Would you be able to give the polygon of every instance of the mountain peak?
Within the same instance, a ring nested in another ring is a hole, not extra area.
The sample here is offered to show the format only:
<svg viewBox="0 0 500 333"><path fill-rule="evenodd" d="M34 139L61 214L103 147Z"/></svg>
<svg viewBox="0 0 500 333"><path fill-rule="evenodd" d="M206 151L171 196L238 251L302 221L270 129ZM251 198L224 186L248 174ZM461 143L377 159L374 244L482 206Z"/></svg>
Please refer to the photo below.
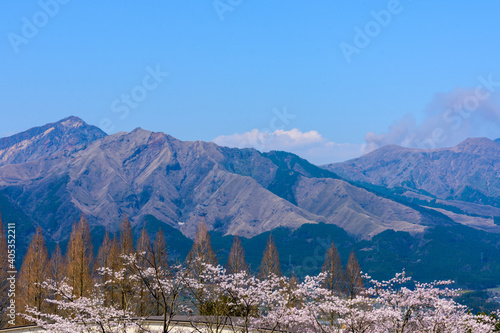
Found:
<svg viewBox="0 0 500 333"><path fill-rule="evenodd" d="M144 129L140 127L137 127L129 133L133 134L131 133L144 134L150 134L153 132Z"/></svg>
<svg viewBox="0 0 500 333"><path fill-rule="evenodd" d="M458 152L485 152L493 150L498 150L498 146L496 142L490 139L483 137L477 138L469 138L465 140L456 146L451 149Z"/></svg>
<svg viewBox="0 0 500 333"><path fill-rule="evenodd" d="M58 151L69 149L92 142L108 135L96 126L89 125L79 118L75 116L70 116L59 121L47 124L39 127L35 127L9 137L0 138L0 165L7 164L15 164L27 162L42 157L46 157Z"/></svg>
<svg viewBox="0 0 500 333"><path fill-rule="evenodd" d="M80 118L76 116L69 116L55 123L56 124L61 124L62 126L71 127L75 127L88 126L88 124L86 123Z"/></svg>

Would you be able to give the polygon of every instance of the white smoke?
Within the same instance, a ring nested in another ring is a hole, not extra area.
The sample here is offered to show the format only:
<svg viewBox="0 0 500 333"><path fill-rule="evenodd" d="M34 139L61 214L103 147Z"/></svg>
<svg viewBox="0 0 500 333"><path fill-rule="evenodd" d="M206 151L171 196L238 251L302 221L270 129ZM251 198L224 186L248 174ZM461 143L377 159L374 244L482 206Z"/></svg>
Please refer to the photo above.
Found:
<svg viewBox="0 0 500 333"><path fill-rule="evenodd" d="M366 143L365 153L372 151L384 145L393 144L416 148L436 148L453 146L470 137L487 137L494 139L500 137L500 112L499 93L494 91L488 91L486 87L480 85L474 89L457 89L447 94L436 94L424 111L424 120L418 124L415 117L409 114L394 122L386 133L376 134L371 132L366 134L365 139Z"/></svg>

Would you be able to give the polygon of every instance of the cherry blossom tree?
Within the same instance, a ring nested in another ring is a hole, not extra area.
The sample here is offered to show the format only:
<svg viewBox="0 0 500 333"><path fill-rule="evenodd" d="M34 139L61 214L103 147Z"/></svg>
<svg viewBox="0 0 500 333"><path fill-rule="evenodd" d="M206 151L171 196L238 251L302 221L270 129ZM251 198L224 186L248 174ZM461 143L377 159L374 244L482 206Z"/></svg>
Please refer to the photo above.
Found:
<svg viewBox="0 0 500 333"><path fill-rule="evenodd" d="M72 287L68 284L68 280L66 278L60 283L50 280L42 283L41 287L49 292L58 296L57 299L48 299L45 301L58 307L58 314L54 314L40 311L36 308L32 307L26 307L26 313L22 314L23 318L34 323L50 332L64 333L85 332L100 332L104 333L111 332L127 332L127 330L133 329L137 332L145 331L142 327L142 321L139 319L132 319L134 315L126 310L116 308L112 305L106 306L103 295L96 288L86 296L75 296L75 292Z"/></svg>
<svg viewBox="0 0 500 333"><path fill-rule="evenodd" d="M264 279L259 279L244 271L228 274L223 267L204 262L195 264L202 269L194 275L185 265L170 266L168 270L151 262L145 265L139 253L122 256L128 276L135 288L144 288L158 303L163 314L162 332L174 332L173 320L178 313L191 315L191 330L195 332L254 332L262 329L271 332L332 333L409 333L417 332L462 333L487 333L499 331L498 313L491 315L472 315L466 307L455 302L453 298L459 294L460 290L449 288L453 281L417 282L403 272L386 281L377 281L364 274L366 288L359 295L348 296L333 292L325 281L329 277L327 272L305 277L301 282L282 276L271 274ZM140 332L146 329L143 321L133 311L107 304L100 285L96 284L91 294L77 297L65 278L61 283L49 280L42 284L48 295L57 295L54 299L46 300L59 308L57 314L43 312L35 308L29 308L23 317L52 332L120 332L131 331ZM102 268L100 273L115 281L126 273ZM142 295L134 290L134 295Z"/></svg>
<svg viewBox="0 0 500 333"><path fill-rule="evenodd" d="M185 296L186 283L189 273L188 269L182 265L174 265L168 268L157 260L157 256L153 255L148 256L146 251L138 254L122 255L126 266L131 272L130 278L138 282L146 292L150 294L155 301L157 308L161 310L163 324L162 327L162 332L166 333L172 331L172 321L175 315L183 313L189 313L190 309L183 304L182 300ZM146 266L143 261L146 261Z"/></svg>

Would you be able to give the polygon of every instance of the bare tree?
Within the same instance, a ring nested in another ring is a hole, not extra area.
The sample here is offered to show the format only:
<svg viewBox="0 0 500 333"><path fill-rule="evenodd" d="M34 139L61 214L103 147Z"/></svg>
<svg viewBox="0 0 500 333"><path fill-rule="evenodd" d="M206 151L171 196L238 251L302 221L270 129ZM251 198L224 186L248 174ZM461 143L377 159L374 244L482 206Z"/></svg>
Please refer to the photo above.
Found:
<svg viewBox="0 0 500 333"><path fill-rule="evenodd" d="M134 253L134 247L133 236L132 227L130 222L127 216L124 216L123 220L120 226L120 249L122 254L123 254L130 255L128 254Z"/></svg>
<svg viewBox="0 0 500 333"><path fill-rule="evenodd" d="M141 300L148 299L150 304L156 305L152 312L150 312L162 317L163 325L162 333L172 332L172 323L174 316L185 310L184 306L181 304L185 299L185 282L192 277L189 270L180 265L175 265L170 268L168 264L167 249L164 235L161 229L156 233L154 243L152 244L144 228L137 243L137 253L132 255L127 256L127 267L134 276L134 280L140 282L141 288L139 297ZM144 310L151 311L151 306Z"/></svg>
<svg viewBox="0 0 500 333"><path fill-rule="evenodd" d="M202 220L198 226L197 231L192 248L188 255L186 260L188 265L193 269L195 273L199 274L202 270L200 263L210 264L216 266L218 263L214 250L213 250L207 226L203 220Z"/></svg>
<svg viewBox="0 0 500 333"><path fill-rule="evenodd" d="M63 280L64 276L64 269L66 265L59 243L57 243L56 247L53 251L50 258L49 265L49 277L56 282L60 282Z"/></svg>
<svg viewBox="0 0 500 333"><path fill-rule="evenodd" d="M141 265L143 265L145 269L147 266L147 260L151 255L151 251L152 247L151 244L151 240L147 231L144 227L141 232L141 235L138 240L136 246L136 252L139 254L143 254L139 257L142 258Z"/></svg>
<svg viewBox="0 0 500 333"><path fill-rule="evenodd" d="M277 276L282 276L279 258L279 254L276 247L273 239L272 234L270 234L265 250L263 254L262 260L260 265L259 276L262 279L267 279L273 274Z"/></svg>
<svg viewBox="0 0 500 333"><path fill-rule="evenodd" d="M353 250L349 257L348 262L346 266L345 273L345 284L348 296L350 299L354 299L358 295L364 290L363 280L362 279L360 267L357 259Z"/></svg>
<svg viewBox="0 0 500 333"><path fill-rule="evenodd" d="M141 235L138 240L136 245L137 257L138 259L137 264L141 270L145 270L151 267L152 247L151 240L146 229L144 227L141 232ZM134 304L134 311L137 315L141 316L145 316L150 315L154 313L153 309L159 308L155 304L155 300L148 291L146 286L140 285L142 286L136 289L138 294L137 296L138 300L137 304ZM135 270L132 270L132 273L135 273Z"/></svg>
<svg viewBox="0 0 500 333"><path fill-rule="evenodd" d="M91 288L93 284L91 276L93 261L93 249L92 240L89 227L86 218L82 216L79 222L75 222L70 237L66 258L67 267L66 272L66 276L69 280L69 284L73 289L75 296L84 296Z"/></svg>
<svg viewBox="0 0 500 333"><path fill-rule="evenodd" d="M23 309L27 306L36 308L43 312L47 307L45 300L47 296L46 291L42 288L41 283L47 279L49 274L48 263L49 265L48 253L41 227L38 227L34 236L23 259L23 263L19 272L17 299L18 308Z"/></svg>
<svg viewBox="0 0 500 333"><path fill-rule="evenodd" d="M120 225L119 252L118 264L114 270L116 276L112 279L113 285L118 294L119 301L116 304L120 306L124 310L129 310L133 300L136 295L134 293L136 292L134 283L130 278L130 272L125 261L124 256L135 255L134 242L132 228L130 221L125 215Z"/></svg>
<svg viewBox="0 0 500 333"><path fill-rule="evenodd" d="M327 274L324 283L324 287L329 290L330 290L332 294L335 293L342 294L345 290L345 279L342 265L340 256L334 242L332 242L331 245L325 254L325 260L323 266L322 271Z"/></svg>
<svg viewBox="0 0 500 333"><path fill-rule="evenodd" d="M168 270L169 267L168 262L167 246L165 240L164 234L162 230L160 229L159 229L155 236L154 244L153 245L152 256L156 266L160 267L165 270Z"/></svg>
<svg viewBox="0 0 500 333"><path fill-rule="evenodd" d="M118 292L116 284L113 279L111 272L118 272L121 266L120 253L120 247L118 243L117 238L111 239L108 231L106 230L103 240L97 254L96 263L96 279L102 286L102 290L105 295L104 299L107 306L119 303ZM106 268L108 269L101 271L100 270ZM107 280L108 283L104 284Z"/></svg>
<svg viewBox="0 0 500 333"><path fill-rule="evenodd" d="M57 284L61 284L65 278L64 274L66 266L65 260L62 253L59 243L57 243L56 247L51 254L49 262L48 277L52 280ZM58 307L54 303L49 303L48 305L50 313L56 314L60 314ZM59 300L60 299L57 294L53 293L48 295L49 299Z"/></svg>
<svg viewBox="0 0 500 333"><path fill-rule="evenodd" d="M108 230L105 230L105 234L102 242L100 248L99 246L98 253L96 259L96 263L95 267L97 271L99 268L110 267L113 260L113 253L113 242L110 237ZM103 274L102 278L98 278L105 281L107 280L107 276Z"/></svg>
<svg viewBox="0 0 500 333"><path fill-rule="evenodd" d="M197 231L192 248L186 259L186 263L189 273L190 282L185 284L191 295L190 299L198 314L206 316L208 312L215 313L208 309L214 304L207 297L212 286L204 288L199 288L200 285L204 285L207 279L208 267L214 267L218 265L217 259L212 247L210 237L207 226L202 219L197 228ZM219 318L217 315L215 318Z"/></svg>
<svg viewBox="0 0 500 333"><path fill-rule="evenodd" d="M241 243L241 241L237 235L234 238L232 247L230 251L228 261L226 265L227 272L230 274L242 272L243 271L248 272L248 268L247 264L245 260L245 252Z"/></svg>

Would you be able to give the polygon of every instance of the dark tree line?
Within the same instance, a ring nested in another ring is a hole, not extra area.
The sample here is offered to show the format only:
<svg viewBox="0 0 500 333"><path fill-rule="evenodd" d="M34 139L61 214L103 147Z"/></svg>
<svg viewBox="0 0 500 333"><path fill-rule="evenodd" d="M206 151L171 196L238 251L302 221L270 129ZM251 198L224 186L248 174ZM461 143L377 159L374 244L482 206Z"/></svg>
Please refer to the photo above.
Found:
<svg viewBox="0 0 500 333"><path fill-rule="evenodd" d="M135 313L140 316L156 315L165 317L173 314L170 304L176 300L169 299L146 278L141 281L131 280L130 276L137 276L139 269L152 269L159 274L169 274L169 266L165 238L161 228L156 234L153 240L144 227L140 236L134 245L132 226L126 216L121 223L119 234L112 236L107 230L95 258L93 254L92 237L87 220L83 215L80 220L74 223L66 252L64 256L58 244L49 256L42 230L38 228L32 239L18 272L16 301L18 313L27 306L36 308L43 312L60 314L56 305L43 301L48 298L54 299L57 295L48 295L46 289L41 287L41 283L48 280L59 282L65 281L70 285L75 296L80 297L89 296L97 282L101 292L105 297L105 303ZM325 260L322 271L326 274L325 287L332 292L345 297L354 298L363 288L359 265L353 251L344 270L339 255L333 242L325 255ZM193 245L183 265L189 269L191 276L201 278L205 264L218 265L217 257L212 247L207 225L202 221L198 226ZM7 291L7 246L3 224L0 217L0 260L4 269L0 270L0 325L5 326L7 322L6 309L8 304ZM266 279L273 275L282 276L278 251L271 234L264 251L257 278ZM235 236L225 268L229 274L249 271L241 240ZM225 302L200 303L199 313L212 313L215 306ZM129 267L127 256L137 255L139 267ZM18 316L16 320L18 325L29 324ZM203 299L203 291L198 290L194 296ZM143 288L136 288L136 283L142 283ZM296 282L296 276L291 278Z"/></svg>

